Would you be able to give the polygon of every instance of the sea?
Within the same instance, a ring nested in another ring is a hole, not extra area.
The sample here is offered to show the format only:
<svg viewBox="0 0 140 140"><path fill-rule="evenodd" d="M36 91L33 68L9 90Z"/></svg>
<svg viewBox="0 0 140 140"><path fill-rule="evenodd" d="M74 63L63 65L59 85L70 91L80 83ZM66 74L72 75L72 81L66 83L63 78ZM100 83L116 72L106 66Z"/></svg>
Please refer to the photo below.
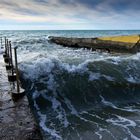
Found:
<svg viewBox="0 0 140 140"><path fill-rule="evenodd" d="M12 47L18 47L18 64L20 72L20 77L22 86L26 91L30 104L31 109L39 126L44 140L140 140L140 53L132 54L123 53L123 54L118 53L96 52L82 48L78 49L74 48L64 47L55 44L49 41L49 36L78 37L93 37L140 34L140 30L91 30L93 31L85 30L52 30L38 31L32 30L34 31L0 31L0 37L6 37L12 41ZM0 93L3 87L3 86L0 81ZM2 78L3 73L0 73L0 78Z"/></svg>

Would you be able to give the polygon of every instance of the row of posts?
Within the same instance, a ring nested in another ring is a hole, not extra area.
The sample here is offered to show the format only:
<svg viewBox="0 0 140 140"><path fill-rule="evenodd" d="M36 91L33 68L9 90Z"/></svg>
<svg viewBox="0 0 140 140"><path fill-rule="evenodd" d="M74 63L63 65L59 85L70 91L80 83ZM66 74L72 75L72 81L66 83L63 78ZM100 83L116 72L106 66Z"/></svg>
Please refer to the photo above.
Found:
<svg viewBox="0 0 140 140"><path fill-rule="evenodd" d="M9 41L5 36L4 41L4 45L3 42L3 38L0 39L1 43L1 48L4 49L3 57L4 59L5 65L8 75L8 80L12 86L12 94L19 95L23 92L22 89L21 87L20 89L19 74L18 68L17 55L17 47L15 47L12 49L11 41ZM13 51L11 50L14 50L14 54L13 56ZM13 57L14 55L14 59L13 61ZM15 67L14 65L15 63Z"/></svg>

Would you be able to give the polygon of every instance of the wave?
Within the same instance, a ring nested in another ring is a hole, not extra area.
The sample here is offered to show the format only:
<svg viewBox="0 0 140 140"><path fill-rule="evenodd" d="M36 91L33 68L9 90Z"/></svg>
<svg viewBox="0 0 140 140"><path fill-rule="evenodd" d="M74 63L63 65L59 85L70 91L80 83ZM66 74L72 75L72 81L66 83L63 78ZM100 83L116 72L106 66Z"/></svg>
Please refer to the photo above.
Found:
<svg viewBox="0 0 140 140"><path fill-rule="evenodd" d="M140 61L139 63L140 54L119 56L105 54L95 53L96 57L91 59L91 58L85 60L72 63L73 59L66 60L60 59L60 56L53 56L49 54L42 54L35 52L37 53L31 53L33 55L21 61L19 66L21 73L21 81L23 85L26 90L32 106L34 110L36 118L37 118L41 129L43 133L44 139L56 140L85 139L92 137L96 139L101 139L105 136L107 136L111 139L118 139L120 134L122 139L128 138L131 139L139 139L138 133L132 130L139 127L139 121L132 120L132 119L128 117L135 116L140 113L139 108L140 96L139 92L140 88L140 72L139 74L140 66ZM75 51L68 50L65 58L67 58L69 53L73 55L83 51L84 50L73 50ZM118 135L115 134L117 129L119 129ZM25 53L23 56L27 55Z"/></svg>
<svg viewBox="0 0 140 140"><path fill-rule="evenodd" d="M92 52L91 50L81 49L74 49L65 47L61 47L61 45L50 44L48 35L52 36L79 37L94 37L108 35L127 34L138 33L139 31L11 31L5 32L5 31L1 34L9 36L12 41L12 47L18 47L18 58L21 83L25 89L30 103L31 108L41 129L44 140L71 140L110 139L114 140L125 139L123 140L132 139L140 139L139 131L140 125L140 72L140 53L134 54L112 54L97 52Z"/></svg>

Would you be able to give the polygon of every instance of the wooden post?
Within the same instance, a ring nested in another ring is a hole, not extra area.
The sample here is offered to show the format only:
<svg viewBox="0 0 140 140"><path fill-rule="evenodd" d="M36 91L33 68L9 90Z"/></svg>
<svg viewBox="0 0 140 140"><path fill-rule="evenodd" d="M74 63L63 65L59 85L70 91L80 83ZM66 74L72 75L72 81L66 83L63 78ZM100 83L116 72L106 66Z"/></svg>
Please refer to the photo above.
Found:
<svg viewBox="0 0 140 140"><path fill-rule="evenodd" d="M9 43L8 39L6 39L7 47L7 52L8 58L10 56L9 53Z"/></svg>
<svg viewBox="0 0 140 140"><path fill-rule="evenodd" d="M3 47L2 40L2 36L1 39L1 50Z"/></svg>
<svg viewBox="0 0 140 140"><path fill-rule="evenodd" d="M9 42L7 38L6 40L7 44L7 54L9 61L8 65L9 63L9 67L11 63L10 52Z"/></svg>
<svg viewBox="0 0 140 140"><path fill-rule="evenodd" d="M17 87L17 93L20 93L19 78L19 73L18 68L17 55L17 47L14 48L15 59L15 63L16 73Z"/></svg>
<svg viewBox="0 0 140 140"><path fill-rule="evenodd" d="M4 58L5 64L6 62L9 66L10 68L10 55L8 54L10 54L9 50L10 52L9 45L8 38L7 40L5 36L5 51L6 49L4 56L3 54Z"/></svg>
<svg viewBox="0 0 140 140"><path fill-rule="evenodd" d="M13 60L12 56L13 58L12 53L11 41L9 41L9 45L10 53L10 62L12 69L12 77L14 74L13 67L14 69L13 64Z"/></svg>
<svg viewBox="0 0 140 140"><path fill-rule="evenodd" d="M6 36L5 38L5 52L7 56L7 45Z"/></svg>
<svg viewBox="0 0 140 140"><path fill-rule="evenodd" d="M5 42L6 38L5 36L4 40L4 44L5 52L4 50L5 53L3 55L4 58L7 57L6 50L6 40Z"/></svg>

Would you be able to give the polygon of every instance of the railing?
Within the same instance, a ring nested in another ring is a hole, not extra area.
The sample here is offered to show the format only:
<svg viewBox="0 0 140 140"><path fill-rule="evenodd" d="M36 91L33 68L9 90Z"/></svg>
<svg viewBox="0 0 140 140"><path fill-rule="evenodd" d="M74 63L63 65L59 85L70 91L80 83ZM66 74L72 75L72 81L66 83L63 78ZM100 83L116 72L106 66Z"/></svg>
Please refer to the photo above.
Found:
<svg viewBox="0 0 140 140"><path fill-rule="evenodd" d="M19 76L18 62L17 53L17 47L12 48L12 45L10 40L5 37L6 38L2 38L0 39L1 49L4 49L3 56L5 64L5 68L6 66L8 80L11 86L11 90L12 96L17 97L22 97L24 93L24 89L21 88ZM14 51L14 55L13 53ZM13 58L14 56L14 60Z"/></svg>

